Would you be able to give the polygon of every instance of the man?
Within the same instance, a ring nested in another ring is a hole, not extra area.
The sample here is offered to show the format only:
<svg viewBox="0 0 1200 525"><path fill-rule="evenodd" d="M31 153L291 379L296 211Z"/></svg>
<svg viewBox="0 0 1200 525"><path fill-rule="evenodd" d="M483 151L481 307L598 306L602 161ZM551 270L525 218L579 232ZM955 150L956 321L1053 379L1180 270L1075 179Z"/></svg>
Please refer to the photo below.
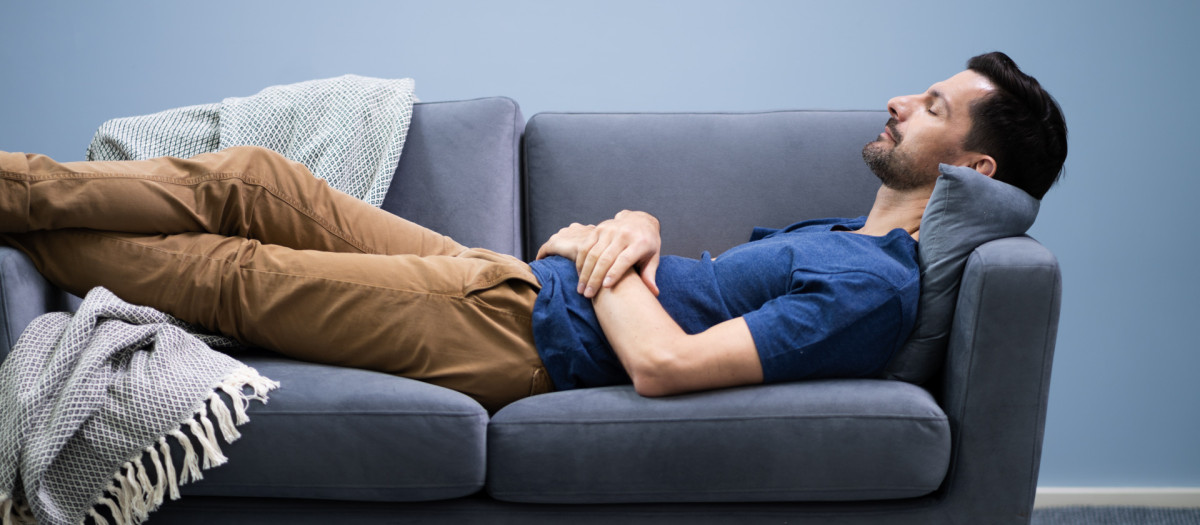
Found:
<svg viewBox="0 0 1200 525"><path fill-rule="evenodd" d="M727 251L718 260L660 257L658 222L646 213L625 211L597 226L571 225L549 239L532 264L484 250L470 248L330 189L300 166L262 149L242 148L188 159L60 164L41 156L0 154L0 238L28 254L50 281L78 295L101 284L127 301L152 306L209 329L301 359L401 374L467 393L493 411L515 399L551 390L630 382L646 396L811 377L870 375L880 368L912 329L919 283L915 246L920 220L942 162L964 166L1017 184L1039 198L1054 181L1065 158L1065 125L1054 101L1001 53L972 58L969 69L918 94L889 100L891 118L878 139L864 147L864 158L884 183L866 218L804 222Z"/></svg>

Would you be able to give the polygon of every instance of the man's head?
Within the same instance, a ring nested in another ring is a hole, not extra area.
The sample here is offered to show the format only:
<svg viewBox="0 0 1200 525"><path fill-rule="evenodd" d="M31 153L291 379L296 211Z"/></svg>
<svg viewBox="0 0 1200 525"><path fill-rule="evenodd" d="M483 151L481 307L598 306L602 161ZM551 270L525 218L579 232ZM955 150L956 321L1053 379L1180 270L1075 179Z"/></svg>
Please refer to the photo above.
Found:
<svg viewBox="0 0 1200 525"><path fill-rule="evenodd" d="M932 86L924 93L893 98L888 104L890 119L879 139L866 145L863 150L864 160L888 188L906 190L932 186L938 175L937 163L971 167L984 174L1013 185L1040 199L1059 176L1067 151L1065 122L1058 104L1033 78L1023 73L1009 57L998 51L970 58L967 70Z"/></svg>

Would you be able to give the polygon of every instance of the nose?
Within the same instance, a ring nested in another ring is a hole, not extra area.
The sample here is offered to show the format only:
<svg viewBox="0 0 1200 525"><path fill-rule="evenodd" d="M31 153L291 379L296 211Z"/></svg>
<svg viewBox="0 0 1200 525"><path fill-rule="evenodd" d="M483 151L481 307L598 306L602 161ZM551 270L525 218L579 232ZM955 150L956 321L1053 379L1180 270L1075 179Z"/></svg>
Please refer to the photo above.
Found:
<svg viewBox="0 0 1200 525"><path fill-rule="evenodd" d="M889 112L891 116L899 121L903 121L910 115L915 102L918 95L908 95L895 97L889 100L887 106Z"/></svg>

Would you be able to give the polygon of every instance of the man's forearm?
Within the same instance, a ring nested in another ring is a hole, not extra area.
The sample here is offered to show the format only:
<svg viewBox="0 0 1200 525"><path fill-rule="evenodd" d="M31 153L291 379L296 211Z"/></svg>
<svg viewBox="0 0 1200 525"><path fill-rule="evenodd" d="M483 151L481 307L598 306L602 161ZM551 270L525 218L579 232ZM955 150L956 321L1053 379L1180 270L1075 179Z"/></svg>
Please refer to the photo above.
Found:
<svg viewBox="0 0 1200 525"><path fill-rule="evenodd" d="M675 346L686 334L662 308L654 296L634 273L630 272L611 287L594 296L593 304L599 321L607 339L630 376L637 391L646 396L668 395L662 376L671 362Z"/></svg>
<svg viewBox="0 0 1200 525"><path fill-rule="evenodd" d="M633 381L636 390L644 396L660 396L722 387L762 382L762 370L748 327L740 317L717 325L699 334L688 335L669 315L639 276L630 271L610 288L605 289L593 299L594 308L606 337Z"/></svg>

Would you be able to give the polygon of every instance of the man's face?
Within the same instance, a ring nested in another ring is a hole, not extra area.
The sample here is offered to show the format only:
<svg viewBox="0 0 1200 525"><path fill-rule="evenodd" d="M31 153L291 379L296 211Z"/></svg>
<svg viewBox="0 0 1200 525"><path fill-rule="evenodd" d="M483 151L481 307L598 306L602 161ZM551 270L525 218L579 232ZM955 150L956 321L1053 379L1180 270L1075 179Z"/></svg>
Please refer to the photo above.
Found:
<svg viewBox="0 0 1200 525"><path fill-rule="evenodd" d="M962 145L971 127L970 105L996 89L985 77L973 71L967 70L934 84L924 93L893 98L887 103L891 117L877 140L866 145L863 150L863 158L886 187L897 190L910 190L933 184L938 176L938 164L967 165L969 158Z"/></svg>

